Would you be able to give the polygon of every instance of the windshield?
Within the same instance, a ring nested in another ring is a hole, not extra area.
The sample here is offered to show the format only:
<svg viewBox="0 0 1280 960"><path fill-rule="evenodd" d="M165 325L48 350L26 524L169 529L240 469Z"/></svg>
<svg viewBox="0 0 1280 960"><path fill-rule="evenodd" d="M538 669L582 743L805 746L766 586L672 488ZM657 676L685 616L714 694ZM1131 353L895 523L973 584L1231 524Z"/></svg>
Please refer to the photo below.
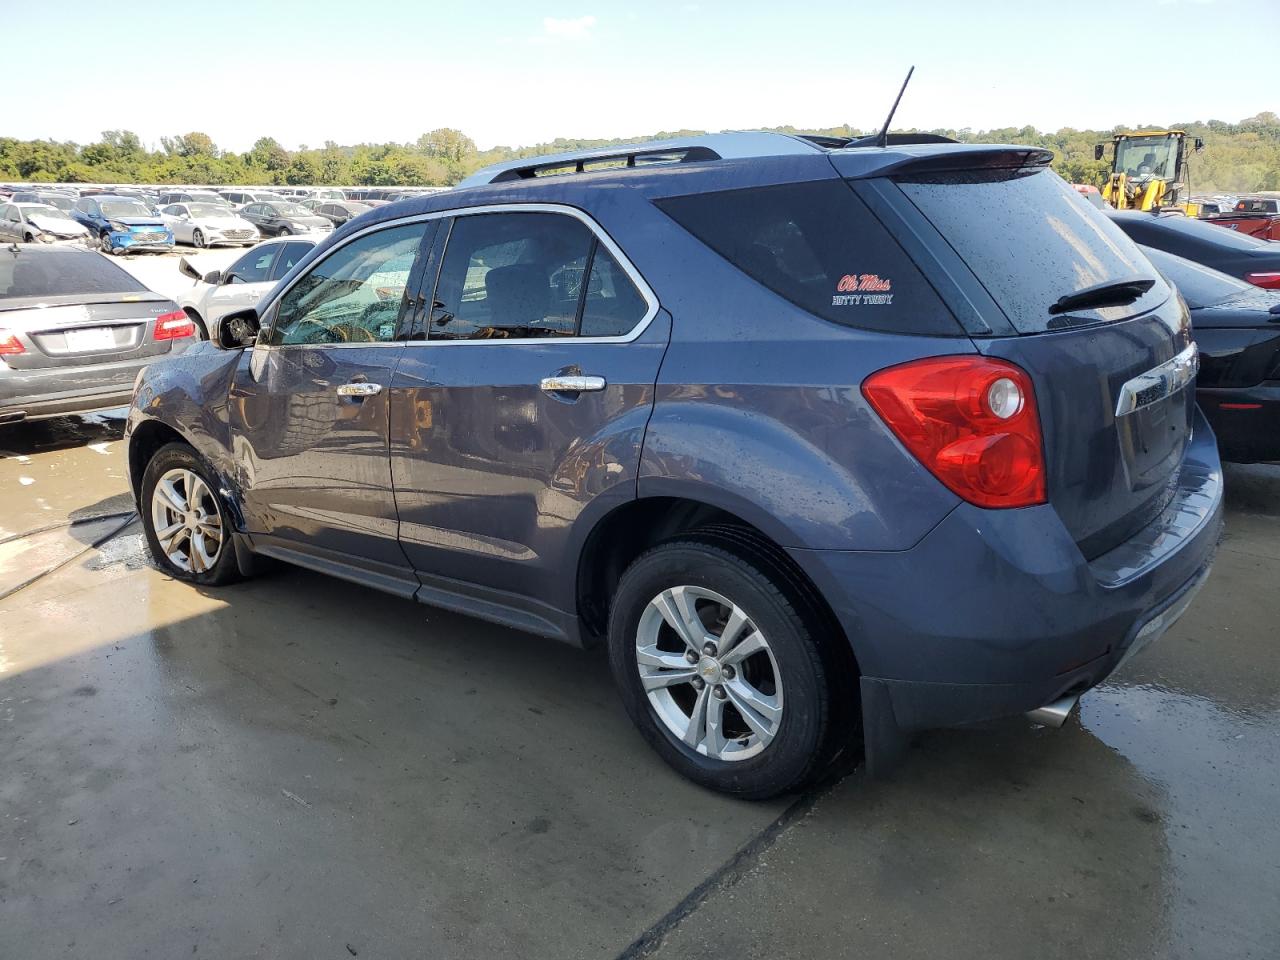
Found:
<svg viewBox="0 0 1280 960"><path fill-rule="evenodd" d="M296 203L286 202L278 202L273 205L278 215L285 216L312 216L314 212Z"/></svg>
<svg viewBox="0 0 1280 960"><path fill-rule="evenodd" d="M28 217L38 217L42 219L71 220L73 219L61 210L44 204L21 204L20 208L25 212Z"/></svg>
<svg viewBox="0 0 1280 960"><path fill-rule="evenodd" d="M1167 180L1175 180L1177 141L1169 137L1137 137L1120 141L1116 147L1116 170L1132 178L1155 178Z"/></svg>
<svg viewBox="0 0 1280 960"><path fill-rule="evenodd" d="M99 204L104 217L112 218L127 217L152 217L151 212L142 203L134 201L106 201Z"/></svg>
<svg viewBox="0 0 1280 960"><path fill-rule="evenodd" d="M0 299L13 298L65 296L78 294L131 293L147 292L147 288L131 275L105 258L91 253L25 250L19 253L0 252Z"/></svg>
<svg viewBox="0 0 1280 960"><path fill-rule="evenodd" d="M1211 306L1240 295L1258 291L1256 287L1206 266L1153 248L1141 247L1142 251L1177 287L1190 307L1197 308Z"/></svg>
<svg viewBox="0 0 1280 960"><path fill-rule="evenodd" d="M200 217L225 218L233 215L233 211L228 207L223 205L210 203L188 203L187 207L191 216L196 217Z"/></svg>
<svg viewBox="0 0 1280 960"><path fill-rule="evenodd" d="M216 194L210 193L190 193L191 200L202 203L215 204L221 206L229 206L229 202Z"/></svg>
<svg viewBox="0 0 1280 960"><path fill-rule="evenodd" d="M74 206L74 201L68 197L52 195L46 195L39 198L40 203L56 207L61 210L70 211Z"/></svg>
<svg viewBox="0 0 1280 960"><path fill-rule="evenodd" d="M1170 292L1136 246L1119 228L1050 170L1025 175L962 173L898 183L904 192L959 254L1020 333L1042 332L1061 325L1049 311L1062 298L1093 287L1142 279L1157 280L1146 303L1072 310L1071 314L1096 322L1123 319L1166 299Z"/></svg>
<svg viewBox="0 0 1280 960"><path fill-rule="evenodd" d="M264 193L257 193L253 195L254 199L259 202L281 202L285 200L280 194L262 192Z"/></svg>

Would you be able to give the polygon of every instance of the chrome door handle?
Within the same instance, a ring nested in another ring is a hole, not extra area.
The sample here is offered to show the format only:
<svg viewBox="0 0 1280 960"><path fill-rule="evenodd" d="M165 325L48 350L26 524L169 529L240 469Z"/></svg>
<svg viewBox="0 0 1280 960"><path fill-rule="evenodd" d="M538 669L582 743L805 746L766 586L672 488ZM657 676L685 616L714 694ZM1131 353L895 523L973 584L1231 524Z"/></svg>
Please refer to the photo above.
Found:
<svg viewBox="0 0 1280 960"><path fill-rule="evenodd" d="M353 382L340 385L336 389L337 394L341 396L362 398L377 395L382 389L382 385L368 382Z"/></svg>
<svg viewBox="0 0 1280 960"><path fill-rule="evenodd" d="M542 379L540 385L542 391L552 393L567 393L596 392L604 390L607 384L605 378L597 376L555 376Z"/></svg>

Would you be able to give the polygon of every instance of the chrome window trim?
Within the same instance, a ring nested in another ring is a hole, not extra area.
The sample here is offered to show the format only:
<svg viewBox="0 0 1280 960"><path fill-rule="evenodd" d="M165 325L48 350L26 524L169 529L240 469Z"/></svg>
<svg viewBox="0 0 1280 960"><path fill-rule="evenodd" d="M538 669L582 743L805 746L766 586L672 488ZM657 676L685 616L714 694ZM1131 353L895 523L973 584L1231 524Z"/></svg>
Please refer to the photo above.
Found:
<svg viewBox="0 0 1280 960"><path fill-rule="evenodd" d="M613 343L627 343L636 340L646 331L657 315L660 305L655 293L616 243L600 225L584 211L566 204L505 202L498 204L475 205L396 218L370 225L346 237L327 251L317 264L350 243L371 233L417 223L447 218L496 213L548 213L568 215L582 222L611 254L642 295L648 308L645 314L630 331L622 335L606 337L589 337L563 336L482 340L397 340L368 343L255 345L256 350L307 349L339 349L389 347L440 347L481 346ZM259 306L259 317L266 316L306 273L300 274L268 301ZM447 236L444 249L447 252Z"/></svg>
<svg viewBox="0 0 1280 960"><path fill-rule="evenodd" d="M1169 360L1129 380L1120 389L1115 412L1117 419L1160 401L1182 390L1194 381L1199 367L1198 346L1193 342Z"/></svg>

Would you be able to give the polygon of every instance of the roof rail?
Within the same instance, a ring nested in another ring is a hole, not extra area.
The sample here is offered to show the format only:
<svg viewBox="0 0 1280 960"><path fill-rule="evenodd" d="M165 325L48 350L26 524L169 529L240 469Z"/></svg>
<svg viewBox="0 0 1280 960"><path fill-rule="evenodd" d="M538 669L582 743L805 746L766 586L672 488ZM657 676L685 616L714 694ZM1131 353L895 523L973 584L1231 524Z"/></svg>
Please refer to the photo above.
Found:
<svg viewBox="0 0 1280 960"><path fill-rule="evenodd" d="M616 165L619 160L627 168L655 164L816 153L830 146L812 139L772 132L731 132L657 141L609 146L595 149L523 158L486 167L465 178L458 186L463 188L550 175L561 172L584 173L595 165Z"/></svg>

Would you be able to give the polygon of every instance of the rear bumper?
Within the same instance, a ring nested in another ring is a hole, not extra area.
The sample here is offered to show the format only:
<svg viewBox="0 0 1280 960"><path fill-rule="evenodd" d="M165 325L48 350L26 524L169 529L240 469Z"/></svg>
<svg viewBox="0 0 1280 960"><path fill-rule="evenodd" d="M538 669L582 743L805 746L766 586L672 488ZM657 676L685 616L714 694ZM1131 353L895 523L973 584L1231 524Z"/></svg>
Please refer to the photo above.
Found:
<svg viewBox="0 0 1280 960"><path fill-rule="evenodd" d="M1280 460L1280 381L1268 381L1256 386L1243 388L1207 388L1197 390L1197 399L1217 438L1222 458L1229 461L1247 463Z"/></svg>
<svg viewBox="0 0 1280 960"><path fill-rule="evenodd" d="M17 370L0 366L0 422L80 413L129 405L133 385L139 371L148 365L186 349L186 344L174 344L169 353L96 365Z"/></svg>
<svg viewBox="0 0 1280 960"><path fill-rule="evenodd" d="M994 512L961 504L914 548L900 552L791 551L824 593L853 645L862 676L864 732L870 761L891 750L907 731L975 722L1022 713L1098 684L1114 670L1141 636L1143 645L1169 626L1170 617L1206 578L1222 528L1222 478L1214 436L1199 413L1175 500L1154 524L1109 553L1087 562L1051 506Z"/></svg>

